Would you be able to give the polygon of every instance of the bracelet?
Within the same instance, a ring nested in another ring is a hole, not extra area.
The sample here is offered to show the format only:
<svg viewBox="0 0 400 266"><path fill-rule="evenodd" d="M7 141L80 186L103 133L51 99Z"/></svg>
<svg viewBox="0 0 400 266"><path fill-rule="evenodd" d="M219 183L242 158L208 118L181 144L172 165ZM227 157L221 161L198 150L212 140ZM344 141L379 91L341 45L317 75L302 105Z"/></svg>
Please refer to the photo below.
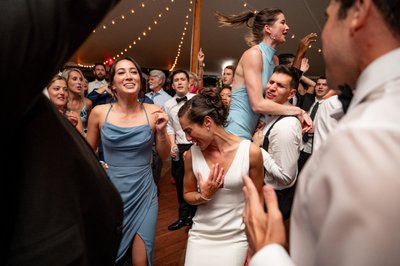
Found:
<svg viewBox="0 0 400 266"><path fill-rule="evenodd" d="M199 195L200 193L200 198L206 201L210 201L211 199L204 197L200 192Z"/></svg>

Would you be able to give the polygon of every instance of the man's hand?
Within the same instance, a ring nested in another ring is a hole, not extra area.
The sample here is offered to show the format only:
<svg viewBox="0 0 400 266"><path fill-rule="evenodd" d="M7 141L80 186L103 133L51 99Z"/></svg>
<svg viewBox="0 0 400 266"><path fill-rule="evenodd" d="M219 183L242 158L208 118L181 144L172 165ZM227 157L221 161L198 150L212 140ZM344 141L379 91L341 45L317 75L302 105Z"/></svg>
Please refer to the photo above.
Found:
<svg viewBox="0 0 400 266"><path fill-rule="evenodd" d="M264 186L263 191L265 202L269 213L265 213L263 203L260 199L257 190L249 176L243 176L244 184L243 190L245 198L245 205L243 213L243 220L246 226L245 229L249 244L250 250L252 255L268 244L276 243L285 246L286 240L285 229L281 213L278 206L278 202L276 194L272 186L268 185Z"/></svg>

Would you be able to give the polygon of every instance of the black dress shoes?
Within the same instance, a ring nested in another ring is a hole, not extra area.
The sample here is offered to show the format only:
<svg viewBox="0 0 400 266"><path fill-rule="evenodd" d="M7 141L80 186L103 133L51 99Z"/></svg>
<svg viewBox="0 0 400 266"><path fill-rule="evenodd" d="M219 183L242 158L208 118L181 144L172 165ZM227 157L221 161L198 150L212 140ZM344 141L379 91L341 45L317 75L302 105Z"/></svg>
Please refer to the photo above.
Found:
<svg viewBox="0 0 400 266"><path fill-rule="evenodd" d="M185 223L186 226L192 226L193 221L192 223L192 216L191 218L190 216L186 218Z"/></svg>
<svg viewBox="0 0 400 266"><path fill-rule="evenodd" d="M172 224L168 226L168 230L171 231L177 230L185 226L191 226L192 224L192 218L190 218L192 217L188 218L184 220L180 219Z"/></svg>
<svg viewBox="0 0 400 266"><path fill-rule="evenodd" d="M183 227L184 225L185 227L185 222L183 220L179 219L179 220L168 226L168 230L171 231L177 230Z"/></svg>

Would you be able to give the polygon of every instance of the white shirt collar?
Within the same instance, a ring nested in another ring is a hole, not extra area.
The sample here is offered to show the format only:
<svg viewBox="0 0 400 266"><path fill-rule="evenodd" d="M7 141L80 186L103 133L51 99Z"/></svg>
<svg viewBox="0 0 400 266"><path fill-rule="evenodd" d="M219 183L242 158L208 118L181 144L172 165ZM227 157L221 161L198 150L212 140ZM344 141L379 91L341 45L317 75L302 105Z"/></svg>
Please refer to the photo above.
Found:
<svg viewBox="0 0 400 266"><path fill-rule="evenodd" d="M381 56L368 65L366 69L362 72L357 82L356 89L355 93L350 105L349 110L350 110L360 103L360 102L377 88L381 87L383 84L400 76L399 68L400 56L400 47Z"/></svg>

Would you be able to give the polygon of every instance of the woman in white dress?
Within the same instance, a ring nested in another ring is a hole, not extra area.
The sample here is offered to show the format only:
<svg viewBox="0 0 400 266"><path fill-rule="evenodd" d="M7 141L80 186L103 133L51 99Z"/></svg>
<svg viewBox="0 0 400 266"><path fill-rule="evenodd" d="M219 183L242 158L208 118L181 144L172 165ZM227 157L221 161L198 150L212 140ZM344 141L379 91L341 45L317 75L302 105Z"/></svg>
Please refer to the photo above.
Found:
<svg viewBox="0 0 400 266"><path fill-rule="evenodd" d="M242 220L244 201L242 190L243 186L242 176L247 175L251 176L261 196L263 181L263 171L262 156L259 147L247 140L226 132L223 128L226 124L228 111L223 104L219 95L213 91L204 91L187 102L180 110L178 114L182 128L188 140L192 141L194 144L185 156L184 197L189 204L198 206L189 235L186 253L185 265L189 266L202 265L218 265L243 266L246 260L248 244L245 232L245 226Z"/></svg>

